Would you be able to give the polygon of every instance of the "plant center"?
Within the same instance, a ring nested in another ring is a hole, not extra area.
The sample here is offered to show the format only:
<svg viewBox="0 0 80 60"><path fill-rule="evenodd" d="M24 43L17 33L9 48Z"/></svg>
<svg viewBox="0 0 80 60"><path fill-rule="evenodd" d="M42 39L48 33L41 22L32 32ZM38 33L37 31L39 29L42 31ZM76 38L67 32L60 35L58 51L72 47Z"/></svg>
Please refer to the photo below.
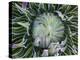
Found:
<svg viewBox="0 0 80 60"><path fill-rule="evenodd" d="M63 36L64 32L64 26L62 22L59 17L55 15L52 13L45 13L41 15L40 15L34 20L33 27L33 32L32 30L33 34L34 35L32 35L34 39L34 45L38 47L44 48L48 48L49 44L53 42L55 43L60 41Z"/></svg>

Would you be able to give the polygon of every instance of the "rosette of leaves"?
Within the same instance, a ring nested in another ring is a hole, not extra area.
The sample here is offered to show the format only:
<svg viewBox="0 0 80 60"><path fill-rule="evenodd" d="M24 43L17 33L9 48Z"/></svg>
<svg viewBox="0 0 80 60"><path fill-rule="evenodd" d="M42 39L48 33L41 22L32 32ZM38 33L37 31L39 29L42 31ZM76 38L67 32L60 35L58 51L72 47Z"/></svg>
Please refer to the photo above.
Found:
<svg viewBox="0 0 80 60"><path fill-rule="evenodd" d="M12 43L10 44L12 49L12 54L9 54L13 57L11 58L20 58L33 57L50 56L54 56L58 55L56 56L69 55L74 55L78 54L78 6L74 5L67 5L55 4L39 3L35 3L19 2L12 2L12 20L11 18L12 24L11 22L12 26L11 28L12 30L12 34L11 32L12 38Z"/></svg>

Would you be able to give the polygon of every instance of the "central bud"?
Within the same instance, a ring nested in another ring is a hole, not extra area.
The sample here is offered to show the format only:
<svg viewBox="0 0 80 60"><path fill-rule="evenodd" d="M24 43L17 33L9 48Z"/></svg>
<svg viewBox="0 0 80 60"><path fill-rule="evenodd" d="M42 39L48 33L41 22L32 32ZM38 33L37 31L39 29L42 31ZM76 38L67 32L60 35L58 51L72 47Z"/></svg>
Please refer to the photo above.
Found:
<svg viewBox="0 0 80 60"><path fill-rule="evenodd" d="M55 43L59 42L63 36L64 32L64 26L62 22L59 17L55 15L52 13L45 13L41 15L40 15L34 20L33 25L33 32L32 30L33 35L32 35L34 39L34 46L41 47L39 48L44 48L44 49L49 47L50 43L53 43L51 42Z"/></svg>

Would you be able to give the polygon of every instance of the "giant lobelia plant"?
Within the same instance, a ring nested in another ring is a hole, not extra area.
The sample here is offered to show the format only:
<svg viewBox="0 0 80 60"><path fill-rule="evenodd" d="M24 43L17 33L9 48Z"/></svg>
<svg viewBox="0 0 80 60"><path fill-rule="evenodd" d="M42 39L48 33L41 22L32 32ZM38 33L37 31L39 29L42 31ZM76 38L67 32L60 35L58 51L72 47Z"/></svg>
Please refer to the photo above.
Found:
<svg viewBox="0 0 80 60"><path fill-rule="evenodd" d="M35 3L19 2L12 2L12 28L11 26L12 31L11 36L12 34L12 38L11 42L12 41L10 48L12 48L12 54L9 54L13 57L11 58L16 58L23 57L21 58L32 57L41 57L56 56L69 55L73 55L78 54L78 7L75 5L67 5L55 4L39 3Z"/></svg>

